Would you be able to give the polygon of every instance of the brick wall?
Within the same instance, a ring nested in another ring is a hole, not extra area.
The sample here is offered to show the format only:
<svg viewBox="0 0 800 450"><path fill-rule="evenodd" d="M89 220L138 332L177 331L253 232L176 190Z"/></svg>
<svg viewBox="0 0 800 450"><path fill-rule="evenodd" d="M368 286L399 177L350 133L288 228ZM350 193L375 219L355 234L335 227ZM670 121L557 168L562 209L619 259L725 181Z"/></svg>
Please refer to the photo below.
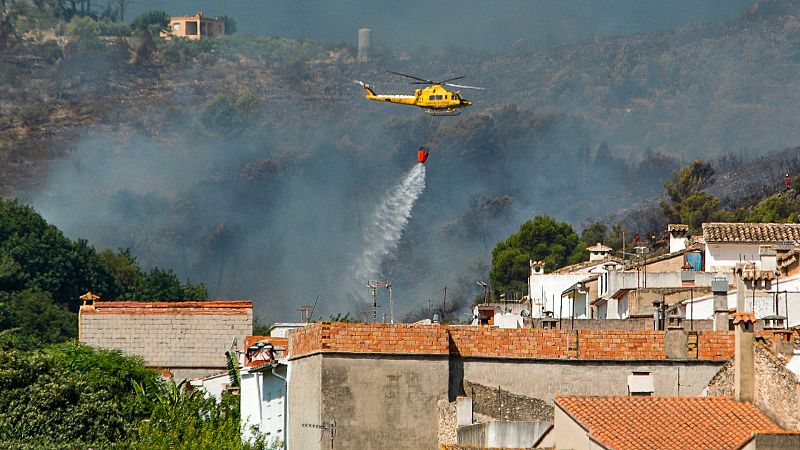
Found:
<svg viewBox="0 0 800 450"><path fill-rule="evenodd" d="M235 337L240 348L244 343L245 337L252 334L252 303L248 301L222 302L96 302L94 307L82 307L79 316L80 342L91 346L121 350L125 353L143 357L148 366L166 368L226 368L225 352L230 349Z"/></svg>
<svg viewBox="0 0 800 450"><path fill-rule="evenodd" d="M313 324L292 332L290 340L290 353L292 357L318 352L378 353L447 355L449 351L447 327L431 325L396 324L374 324L335 322Z"/></svg>
<svg viewBox="0 0 800 450"><path fill-rule="evenodd" d="M306 355L321 352L447 355L466 357L610 360L665 360L664 331L640 330L574 330L552 329L503 329L487 327L386 324L318 323L292 333L290 343L290 357L296 358ZM698 331L697 352L690 352L690 359L696 354L698 359L716 361L727 360L733 356L734 347L733 332Z"/></svg>

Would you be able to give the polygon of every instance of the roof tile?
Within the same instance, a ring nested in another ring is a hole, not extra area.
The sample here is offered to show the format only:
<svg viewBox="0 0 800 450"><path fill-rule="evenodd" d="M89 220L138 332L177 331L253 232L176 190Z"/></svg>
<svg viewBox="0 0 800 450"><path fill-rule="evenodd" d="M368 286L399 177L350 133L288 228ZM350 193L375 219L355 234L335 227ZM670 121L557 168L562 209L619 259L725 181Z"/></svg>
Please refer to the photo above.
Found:
<svg viewBox="0 0 800 450"><path fill-rule="evenodd" d="M800 244L800 224L774 223L704 223L702 226L704 239L706 243L729 243L733 242L740 243L777 243Z"/></svg>
<svg viewBox="0 0 800 450"><path fill-rule="evenodd" d="M556 396L555 403L588 431L590 437L608 448L617 449L702 449L707 450L735 448L744 442L755 432L778 432L785 431L750 403L734 401L731 397L676 397L596 396Z"/></svg>

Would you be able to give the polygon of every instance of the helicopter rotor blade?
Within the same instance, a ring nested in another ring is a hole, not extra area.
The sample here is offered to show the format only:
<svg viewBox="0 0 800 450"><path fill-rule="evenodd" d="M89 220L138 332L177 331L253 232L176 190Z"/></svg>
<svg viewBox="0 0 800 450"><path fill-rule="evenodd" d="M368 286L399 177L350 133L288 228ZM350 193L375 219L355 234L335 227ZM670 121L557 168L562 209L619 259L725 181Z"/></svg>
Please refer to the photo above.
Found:
<svg viewBox="0 0 800 450"><path fill-rule="evenodd" d="M473 86L462 85L447 83L442 83L445 85L452 87L459 88L468 89L485 90L485 88Z"/></svg>
<svg viewBox="0 0 800 450"><path fill-rule="evenodd" d="M453 81L465 78L465 76L459 76L457 77L451 78L440 81L438 84L445 84L451 81Z"/></svg>
<svg viewBox="0 0 800 450"><path fill-rule="evenodd" d="M388 71L386 72L405 77L430 84L435 84L435 82L431 80L421 78L397 72L392 71Z"/></svg>

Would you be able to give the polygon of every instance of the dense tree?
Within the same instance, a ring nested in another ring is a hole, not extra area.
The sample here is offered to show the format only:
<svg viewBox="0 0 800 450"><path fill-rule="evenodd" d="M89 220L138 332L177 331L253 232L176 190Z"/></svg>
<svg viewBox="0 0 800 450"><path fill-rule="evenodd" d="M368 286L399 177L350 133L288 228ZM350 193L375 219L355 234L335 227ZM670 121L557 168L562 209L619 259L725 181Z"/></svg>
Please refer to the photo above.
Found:
<svg viewBox="0 0 800 450"><path fill-rule="evenodd" d="M23 347L38 346L71 338L77 335L76 311L79 305L78 297L88 291L96 292L105 300L121 299L182 301L208 299L208 294L203 284L181 283L176 274L170 270L155 268L146 273L141 270L129 250L121 249L116 252L105 250L99 253L85 240L72 241L45 220L31 208L12 201L0 200L0 332L3 336L0 345Z"/></svg>
<svg viewBox="0 0 800 450"><path fill-rule="evenodd" d="M167 12L154 10L152 11L145 12L137 16L132 23L132 28L142 31L147 31L152 33L156 33L162 30L166 30L169 26L170 16Z"/></svg>
<svg viewBox="0 0 800 450"><path fill-rule="evenodd" d="M490 273L490 280L495 296L505 292L512 293L526 292L529 269L529 260L543 260L547 270L552 270L568 264L583 260L586 256L585 245L581 243L576 232L568 223L558 222L550 216L538 216L520 225L520 229L503 242L498 243L492 252L492 267Z"/></svg>
<svg viewBox="0 0 800 450"><path fill-rule="evenodd" d="M747 215L745 220L748 222L763 222L768 223L797 222L800 211L800 202L796 199L789 196L784 193L778 193L763 200L754 206Z"/></svg>
<svg viewBox="0 0 800 450"><path fill-rule="evenodd" d="M133 438L139 422L149 415L153 406L142 400L132 388L132 382L153 387L157 382L157 373L144 367L141 359L124 356L118 352L94 349L74 343L66 343L34 351L12 350L0 351L0 442L3 448L42 448L60 444L66 447L85 448L90 444L101 445Z"/></svg>
<svg viewBox="0 0 800 450"><path fill-rule="evenodd" d="M720 208L719 199L703 190L712 184L715 172L710 163L698 160L673 173L671 179L664 183L668 199L661 202L661 206L665 215L670 221L689 225L692 231L698 231L703 222L715 220L718 216Z"/></svg>

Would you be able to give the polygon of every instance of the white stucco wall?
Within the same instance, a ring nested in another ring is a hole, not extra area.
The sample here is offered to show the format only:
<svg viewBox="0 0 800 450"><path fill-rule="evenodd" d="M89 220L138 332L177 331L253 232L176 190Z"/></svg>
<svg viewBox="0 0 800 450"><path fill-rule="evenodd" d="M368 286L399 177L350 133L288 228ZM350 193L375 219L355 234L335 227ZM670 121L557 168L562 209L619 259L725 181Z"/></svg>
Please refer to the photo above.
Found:
<svg viewBox="0 0 800 450"><path fill-rule="evenodd" d="M759 248L760 244L751 244L727 243L725 244L707 244L705 247L705 270L709 272L719 271L728 272L732 270L738 262L755 262L760 265Z"/></svg>
<svg viewBox="0 0 800 450"><path fill-rule="evenodd" d="M541 319L543 310L553 311L556 318L560 317L558 309L562 292L571 286L587 277L585 273L583 274L533 274L529 280L529 296L532 300L533 306L532 317ZM571 309L567 308L566 305L561 305L565 315L569 316Z"/></svg>
<svg viewBox="0 0 800 450"><path fill-rule="evenodd" d="M219 402L222 398L222 392L226 386L230 385L230 376L226 371L217 375L198 379L189 380L190 385L197 389L203 390L206 397L214 397Z"/></svg>
<svg viewBox="0 0 800 450"><path fill-rule="evenodd" d="M285 441L285 422L286 383L278 377L274 376L270 370L252 373L246 369L241 372L241 391L240 410L242 435L245 440L252 441L253 435L253 427L257 428L258 432L266 436L268 443L278 439ZM286 366L279 366L278 373L286 377Z"/></svg>
<svg viewBox="0 0 800 450"><path fill-rule="evenodd" d="M788 323L790 327L800 324L800 276L797 276L779 280L777 284L779 291L789 291L788 295L780 293L778 304L778 314L788 317ZM684 302L686 306L686 317L700 320L713 318L713 295L694 298L693 304L688 300ZM774 300L774 292L776 284L773 284L773 290L765 293L757 291L755 301L755 310L756 318L761 318L775 313ZM736 308L737 298L737 291L728 291L727 300L728 308ZM745 300L745 311L752 311L753 299L748 296ZM788 316L787 314L787 302L788 304Z"/></svg>

